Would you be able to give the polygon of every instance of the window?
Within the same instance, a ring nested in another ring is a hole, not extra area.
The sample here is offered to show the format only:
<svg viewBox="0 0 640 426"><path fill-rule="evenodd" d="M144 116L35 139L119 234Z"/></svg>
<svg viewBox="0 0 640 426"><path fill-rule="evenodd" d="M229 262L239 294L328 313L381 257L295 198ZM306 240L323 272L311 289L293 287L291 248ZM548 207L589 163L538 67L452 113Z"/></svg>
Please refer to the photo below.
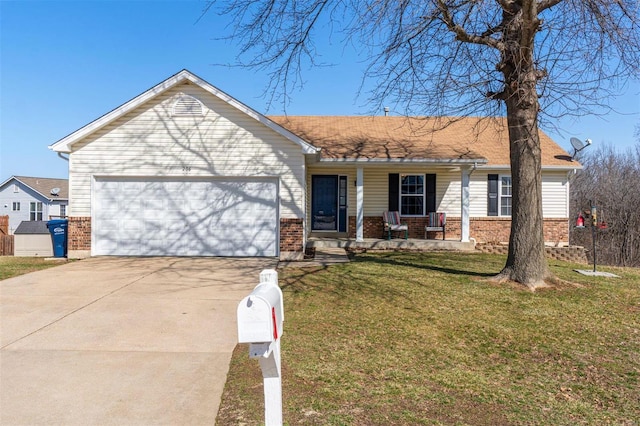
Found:
<svg viewBox="0 0 640 426"><path fill-rule="evenodd" d="M500 183L500 216L511 216L512 212L512 185L511 176L501 176Z"/></svg>
<svg viewBox="0 0 640 426"><path fill-rule="evenodd" d="M43 220L43 206L42 202L31 202L30 205L30 220L33 221L39 221Z"/></svg>
<svg viewBox="0 0 640 426"><path fill-rule="evenodd" d="M424 215L424 208L425 192L424 175L401 175L400 184L400 214L403 216L419 216Z"/></svg>
<svg viewBox="0 0 640 426"><path fill-rule="evenodd" d="M512 216L512 180L511 176L492 174L488 174L488 216Z"/></svg>
<svg viewBox="0 0 640 426"><path fill-rule="evenodd" d="M64 205L60 205L60 216L62 217L66 217L66 207L68 206Z"/></svg>
<svg viewBox="0 0 640 426"><path fill-rule="evenodd" d="M13 202L12 205L12 211L20 211L20 202Z"/></svg>

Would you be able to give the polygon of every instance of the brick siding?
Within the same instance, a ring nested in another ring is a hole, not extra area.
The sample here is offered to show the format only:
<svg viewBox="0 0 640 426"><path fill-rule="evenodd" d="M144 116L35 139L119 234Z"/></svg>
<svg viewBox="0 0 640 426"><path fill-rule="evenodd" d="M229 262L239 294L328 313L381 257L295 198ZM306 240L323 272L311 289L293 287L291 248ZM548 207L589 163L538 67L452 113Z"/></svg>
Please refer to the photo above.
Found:
<svg viewBox="0 0 640 426"><path fill-rule="evenodd" d="M303 240L303 219L280 219L280 250L286 252L297 252L304 253ZM91 250L91 217L69 217L68 232L68 250Z"/></svg>
<svg viewBox="0 0 640 426"><path fill-rule="evenodd" d="M511 222L510 218L492 217L471 217L470 222L470 237L474 238L478 243L497 243L509 241ZM568 218L544 219L544 238L546 242L557 244L562 243L568 243L569 239ZM383 229L382 216L365 216L364 221L364 238L386 238ZM409 230L409 238L424 238L424 228L427 222L428 217L402 217L401 221L408 224ZM461 221L459 217L451 218L447 217L446 232L447 239L461 239ZM356 234L355 223L355 216L349 216L349 237L354 239ZM442 232L428 232L428 238L442 239Z"/></svg>
<svg viewBox="0 0 640 426"><path fill-rule="evenodd" d="M80 251L91 250L91 217L68 217L68 251Z"/></svg>
<svg viewBox="0 0 640 426"><path fill-rule="evenodd" d="M304 236L303 219L280 219L280 252L289 252L304 253Z"/></svg>

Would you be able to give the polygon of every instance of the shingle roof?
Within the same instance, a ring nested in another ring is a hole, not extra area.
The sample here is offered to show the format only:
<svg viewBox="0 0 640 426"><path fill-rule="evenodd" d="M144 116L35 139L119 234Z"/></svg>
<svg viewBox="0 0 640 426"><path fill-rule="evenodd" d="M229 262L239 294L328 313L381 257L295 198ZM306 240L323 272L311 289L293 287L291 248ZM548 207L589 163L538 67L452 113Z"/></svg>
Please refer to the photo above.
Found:
<svg viewBox="0 0 640 426"><path fill-rule="evenodd" d="M49 234L49 231L47 227L47 221L22 221L15 230L13 234Z"/></svg>
<svg viewBox="0 0 640 426"><path fill-rule="evenodd" d="M59 199L68 200L68 180L66 179L45 178L37 177L14 176L14 178L38 192L47 198L52 200ZM60 189L57 195L50 193L55 187Z"/></svg>
<svg viewBox="0 0 640 426"><path fill-rule="evenodd" d="M497 117L438 117L356 116L269 116L269 118L322 150L320 158L335 160L405 160L462 161L485 160L489 166L506 166L510 165L509 154L509 141L505 118ZM541 130L542 166L555 166L571 168L580 167L578 163L570 161L570 155Z"/></svg>

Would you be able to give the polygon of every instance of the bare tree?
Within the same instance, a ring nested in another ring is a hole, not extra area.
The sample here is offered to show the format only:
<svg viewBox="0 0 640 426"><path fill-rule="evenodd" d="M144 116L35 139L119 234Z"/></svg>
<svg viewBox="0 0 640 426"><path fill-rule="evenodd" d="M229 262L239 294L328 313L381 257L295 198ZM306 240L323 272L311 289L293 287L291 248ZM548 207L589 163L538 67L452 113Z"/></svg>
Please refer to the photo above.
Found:
<svg viewBox="0 0 640 426"><path fill-rule="evenodd" d="M506 265L496 279L517 281L535 290L551 277L546 263L542 228L541 177L541 156L538 129L540 121L567 114L579 114L596 106L607 105L607 100L626 79L640 76L640 16L637 2L632 0L311 0L221 0L210 2L205 11L215 9L231 18L229 37L240 44L239 64L270 72L271 84L267 89L272 98L286 101L292 90L302 85L301 72L308 66L314 66L319 55L315 42L324 35L341 35L344 43L361 46L371 63L364 77L375 84L368 98L377 110L382 103L390 103L408 115L507 115L509 130L513 194L511 237Z"/></svg>
<svg viewBox="0 0 640 426"><path fill-rule="evenodd" d="M581 159L585 168L575 176L571 183L571 205L575 214L581 213L586 216L592 204L598 208L598 223L607 225L596 228L597 259L599 263L620 266L640 267L640 185L640 141L635 150L617 151L613 146L603 147ZM571 243L591 248L589 256L593 256L592 237L588 227L584 229L573 228L571 232Z"/></svg>

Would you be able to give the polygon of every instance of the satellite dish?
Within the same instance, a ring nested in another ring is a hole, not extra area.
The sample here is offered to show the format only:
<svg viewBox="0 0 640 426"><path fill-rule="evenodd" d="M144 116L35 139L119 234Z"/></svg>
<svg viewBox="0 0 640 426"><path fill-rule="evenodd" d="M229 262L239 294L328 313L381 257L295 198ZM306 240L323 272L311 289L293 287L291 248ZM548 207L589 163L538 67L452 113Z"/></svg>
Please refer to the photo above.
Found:
<svg viewBox="0 0 640 426"><path fill-rule="evenodd" d="M571 161L573 161L573 160L577 154L579 152L588 146L591 145L592 141L590 139L586 139L584 143L579 139L574 137L570 137L570 142L574 149L574 152Z"/></svg>
<svg viewBox="0 0 640 426"><path fill-rule="evenodd" d="M52 188L50 192L52 196L53 195L58 195L60 191L60 188L54 187L56 188Z"/></svg>
<svg viewBox="0 0 640 426"><path fill-rule="evenodd" d="M585 147L585 145L580 139L573 137L570 140L570 142L573 147L576 151L579 151Z"/></svg>

